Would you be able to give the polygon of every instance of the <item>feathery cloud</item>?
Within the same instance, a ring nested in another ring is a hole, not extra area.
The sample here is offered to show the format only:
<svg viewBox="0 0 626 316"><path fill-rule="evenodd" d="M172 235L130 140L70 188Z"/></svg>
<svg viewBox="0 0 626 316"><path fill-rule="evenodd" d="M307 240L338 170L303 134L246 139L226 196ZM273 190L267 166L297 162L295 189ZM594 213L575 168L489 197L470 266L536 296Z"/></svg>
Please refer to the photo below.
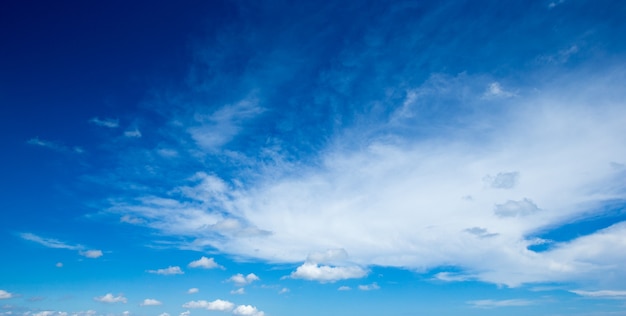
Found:
<svg viewBox="0 0 626 316"><path fill-rule="evenodd" d="M154 274L165 275L173 275L184 274L184 273L179 266L168 266L170 267L160 269L152 270L146 270L146 272Z"/></svg>
<svg viewBox="0 0 626 316"><path fill-rule="evenodd" d="M111 128L115 128L119 127L119 121L118 119L114 119L108 118L101 119L97 117L95 117L91 119L90 118L89 122L95 125L103 127Z"/></svg>

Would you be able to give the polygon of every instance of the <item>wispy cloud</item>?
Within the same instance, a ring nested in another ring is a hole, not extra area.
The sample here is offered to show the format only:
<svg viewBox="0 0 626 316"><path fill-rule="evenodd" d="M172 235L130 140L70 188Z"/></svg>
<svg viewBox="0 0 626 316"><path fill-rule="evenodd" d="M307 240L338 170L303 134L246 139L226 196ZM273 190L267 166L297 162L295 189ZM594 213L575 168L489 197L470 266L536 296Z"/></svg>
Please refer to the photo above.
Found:
<svg viewBox="0 0 626 316"><path fill-rule="evenodd" d="M361 285L358 286L358 289L362 291L367 291L376 290L380 289L380 286L375 282L371 284Z"/></svg>
<svg viewBox="0 0 626 316"><path fill-rule="evenodd" d="M146 272L154 274L165 275L173 275L184 274L184 273L179 266L168 266L170 267L160 269L152 270L146 270Z"/></svg>
<svg viewBox="0 0 626 316"><path fill-rule="evenodd" d="M84 152L83 148L77 146L71 147L66 146L60 143L55 142L41 139L37 137L28 139L27 144L41 147L50 149L55 151L62 152L69 152L78 154L82 154Z"/></svg>
<svg viewBox="0 0 626 316"><path fill-rule="evenodd" d="M570 292L574 293L581 296L593 298L618 299L626 299L626 291L606 290L591 291L579 290L571 290Z"/></svg>
<svg viewBox="0 0 626 316"><path fill-rule="evenodd" d="M90 118L89 122L95 125L103 127L111 128L115 128L119 127L119 121L118 119L106 118L101 119L97 117L95 117L91 119Z"/></svg>
<svg viewBox="0 0 626 316"><path fill-rule="evenodd" d="M104 255L101 250L93 249L88 249L84 246L79 244L70 244L56 239L40 237L40 236L30 233L20 233L19 235L22 239L34 242L49 248L62 249L77 250L80 255L89 258L98 258ZM62 263L58 263L56 267L62 267Z"/></svg>
<svg viewBox="0 0 626 316"><path fill-rule="evenodd" d="M505 307L514 307L527 306L535 304L533 301L522 299L497 300L486 299L487 300L482 300L468 301L467 304L471 305L476 308L483 308L487 309Z"/></svg>

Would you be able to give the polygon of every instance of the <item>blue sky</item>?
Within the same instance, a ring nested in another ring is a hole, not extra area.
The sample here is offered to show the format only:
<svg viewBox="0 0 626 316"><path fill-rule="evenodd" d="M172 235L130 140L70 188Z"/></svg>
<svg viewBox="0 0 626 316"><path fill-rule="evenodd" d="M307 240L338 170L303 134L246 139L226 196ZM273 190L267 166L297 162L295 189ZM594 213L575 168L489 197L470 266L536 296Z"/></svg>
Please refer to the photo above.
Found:
<svg viewBox="0 0 626 316"><path fill-rule="evenodd" d="M0 8L0 145L5 150L1 158L0 241L0 316L133 315L532 315L626 315L626 41L626 4L620 1L343 1L320 3L316 1L188 1L172 2L3 1Z"/></svg>

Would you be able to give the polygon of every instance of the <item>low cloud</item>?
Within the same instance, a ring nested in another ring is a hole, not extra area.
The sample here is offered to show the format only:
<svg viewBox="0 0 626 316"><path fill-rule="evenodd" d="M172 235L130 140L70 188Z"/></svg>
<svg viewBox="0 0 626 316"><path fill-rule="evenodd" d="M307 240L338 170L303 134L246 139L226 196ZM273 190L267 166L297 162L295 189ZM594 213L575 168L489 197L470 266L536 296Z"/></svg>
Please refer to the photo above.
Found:
<svg viewBox="0 0 626 316"><path fill-rule="evenodd" d="M223 268L223 267L218 264L214 261L214 258L208 258L203 256L199 259L191 262L187 265L191 268L202 268L206 269Z"/></svg>
<svg viewBox="0 0 626 316"><path fill-rule="evenodd" d="M296 279L302 279L321 282L323 283L330 282L330 283L346 279L361 278L367 276L367 271L361 267L355 266L338 266L318 265L317 263L305 262L304 264L298 267L295 271L290 274L290 277Z"/></svg>
<svg viewBox="0 0 626 316"><path fill-rule="evenodd" d="M253 273L251 273L245 276L243 274L239 273L237 274L232 276L227 280L234 283L239 286L241 286L249 284L255 281L257 281L261 279Z"/></svg>
<svg viewBox="0 0 626 316"><path fill-rule="evenodd" d="M581 296L592 298L615 299L626 299L626 291L606 290L591 291L577 290L571 290L570 292L574 293Z"/></svg>
<svg viewBox="0 0 626 316"><path fill-rule="evenodd" d="M150 273L162 275L173 275L184 274L184 273L179 266L170 266L167 268L160 269L154 270L147 270L148 273Z"/></svg>
<svg viewBox="0 0 626 316"><path fill-rule="evenodd" d="M380 287L375 281L374 283L365 285L360 285L359 284L358 289L362 291L367 291L376 290L380 289Z"/></svg>
<svg viewBox="0 0 626 316"><path fill-rule="evenodd" d="M95 296L94 300L99 302L106 303L127 303L127 298L126 298L122 295L115 296L110 293L108 293L102 296L96 297Z"/></svg>
<svg viewBox="0 0 626 316"><path fill-rule="evenodd" d="M79 254L85 257L90 258L98 258L102 256L103 256L103 252L100 250L86 250L88 251L83 251L79 252Z"/></svg>
<svg viewBox="0 0 626 316"><path fill-rule="evenodd" d="M191 288L186 292L189 294L194 294L199 292L199 289L197 288Z"/></svg>
<svg viewBox="0 0 626 316"><path fill-rule="evenodd" d="M147 298L149 299L144 299L144 301L139 305L144 306L155 306L162 305L162 302L159 301L155 299L151 299Z"/></svg>
<svg viewBox="0 0 626 316"><path fill-rule="evenodd" d="M8 292L5 290L0 290L0 299L8 299L13 297L13 294L9 292Z"/></svg>
<svg viewBox="0 0 626 316"><path fill-rule="evenodd" d="M525 199L518 201L509 200L503 204L496 204L494 208L494 212L497 216L502 217L521 217L530 215L539 211L541 211L534 202L526 198Z"/></svg>
<svg viewBox="0 0 626 316"><path fill-rule="evenodd" d="M264 312L260 311L255 307L250 305L240 305L232 311L234 315L253 316L264 316Z"/></svg>
<svg viewBox="0 0 626 316"><path fill-rule="evenodd" d="M495 176L485 176L484 180L491 188L504 189L510 189L514 188L517 183L519 176L519 172L502 172L504 173L499 173Z"/></svg>
<svg viewBox="0 0 626 316"><path fill-rule="evenodd" d="M224 300L218 299L210 302L205 300L191 301L183 304L182 307L185 308L203 308L208 310L217 311L231 311L234 307L234 303Z"/></svg>
<svg viewBox="0 0 626 316"><path fill-rule="evenodd" d="M245 290L244 288L240 288L236 290L232 290L231 289L230 294L234 294L241 295L245 294Z"/></svg>

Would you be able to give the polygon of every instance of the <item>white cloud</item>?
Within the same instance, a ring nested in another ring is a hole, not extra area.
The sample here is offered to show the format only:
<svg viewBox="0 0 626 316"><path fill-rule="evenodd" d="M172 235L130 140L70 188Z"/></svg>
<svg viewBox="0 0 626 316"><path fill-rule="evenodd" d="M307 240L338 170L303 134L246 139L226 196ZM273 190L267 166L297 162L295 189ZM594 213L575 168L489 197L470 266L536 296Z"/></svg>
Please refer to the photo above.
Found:
<svg viewBox="0 0 626 316"><path fill-rule="evenodd" d="M72 152L78 154L84 153L84 150L80 147L76 146L70 147L64 145L56 142L45 140L36 137L28 140L27 144L41 147L50 149L55 151L62 152Z"/></svg>
<svg viewBox="0 0 626 316"><path fill-rule="evenodd" d="M187 302L182 305L183 308L203 308L208 310L221 311L229 311L234 308L234 304L231 302L219 299L210 302L205 300L193 301Z"/></svg>
<svg viewBox="0 0 626 316"><path fill-rule="evenodd" d="M493 82L488 85L487 89L484 93L483 96L487 98L508 98L516 96L516 93L511 92L503 89L500 83L496 82Z"/></svg>
<svg viewBox="0 0 626 316"><path fill-rule="evenodd" d="M189 294L194 294L199 292L199 289L197 288L191 288L186 292Z"/></svg>
<svg viewBox="0 0 626 316"><path fill-rule="evenodd" d="M534 304L534 302L528 300L522 299L497 300L496 300L486 299L488 300L482 300L468 301L467 303L471 305L476 308L486 308L486 309L502 307L507 307L526 306Z"/></svg>
<svg viewBox="0 0 626 316"><path fill-rule="evenodd" d="M240 295L245 294L245 290L244 288L240 288L236 290L232 290L231 289L230 294L236 294Z"/></svg>
<svg viewBox="0 0 626 316"><path fill-rule="evenodd" d="M192 268L201 268L208 269L219 268L223 268L213 260L215 259L213 258L207 258L203 256L201 258L195 261L190 262L188 266Z"/></svg>
<svg viewBox="0 0 626 316"><path fill-rule="evenodd" d="M474 82L471 76L449 78L441 75L438 81L455 81L441 89L431 84L413 88L404 100L386 100L398 109L391 120L329 136L328 145L311 153L314 164L276 159L270 162L260 159L246 165L252 176L243 171L232 178L199 173L185 185L170 188L166 197L142 196L113 205L110 212L142 218L146 225L166 235L189 237L193 242L179 246L189 249L213 248L232 255L274 262L304 263L291 277L326 281L365 276L364 268L373 265L397 267L425 271L441 265L463 267L474 280L517 286L523 283L573 281L600 282L621 290L620 277L626 276L626 267L622 264L626 246L621 240L626 234L621 224L570 241L553 243L548 251L534 252L527 248L536 242L533 233L587 216L599 215L606 201L626 200L622 171L613 167L612 163L624 164L626 135L626 92L614 83L625 81L621 68L613 73L574 73L520 90L515 98L484 99L485 86L496 80ZM464 106L462 114L439 124L428 125L435 130L419 129L419 105L440 97ZM310 254L325 249L343 249L350 254L350 263L343 257L332 263L310 262L311 258L324 257ZM216 141L196 139L201 148L218 146L233 138L229 137ZM516 90L504 88L499 84L486 86L491 95ZM351 263L361 267L346 273ZM440 279L450 279L451 275L439 275ZM491 177L485 186L485 174Z"/></svg>
<svg viewBox="0 0 626 316"><path fill-rule="evenodd" d="M13 297L13 294L9 292L8 292L5 290L0 290L0 299L8 299Z"/></svg>
<svg viewBox="0 0 626 316"><path fill-rule="evenodd" d="M91 119L90 118L89 122L95 125L103 127L111 128L115 128L119 127L119 121L118 119L114 119L108 118L101 119L97 117L95 117Z"/></svg>
<svg viewBox="0 0 626 316"><path fill-rule="evenodd" d="M261 279L253 273L251 273L245 276L243 274L239 273L232 276L227 280L236 284L236 285L241 286L249 284L255 281L257 281Z"/></svg>
<svg viewBox="0 0 626 316"><path fill-rule="evenodd" d="M239 305L238 307L233 310L233 314L236 315L258 316L263 316L265 312L259 311L258 311L256 307L249 305Z"/></svg>
<svg viewBox="0 0 626 316"><path fill-rule="evenodd" d="M578 295L593 298L598 298L619 299L626 299L626 291L604 290L593 291L575 290L573 290L569 291Z"/></svg>
<svg viewBox="0 0 626 316"><path fill-rule="evenodd" d="M182 312L178 315L180 316L188 316L192 313L188 310L184 312Z"/></svg>
<svg viewBox="0 0 626 316"><path fill-rule="evenodd" d="M366 291L376 290L380 289L380 287L375 281L374 283L365 285L359 285L358 288L359 290Z"/></svg>
<svg viewBox="0 0 626 316"><path fill-rule="evenodd" d="M170 314L165 312L166 313L162 313L158 316L170 316Z"/></svg>
<svg viewBox="0 0 626 316"><path fill-rule="evenodd" d="M97 297L94 298L95 301L106 303L127 303L127 299L122 295L115 296L111 293L107 293L107 294Z"/></svg>
<svg viewBox="0 0 626 316"><path fill-rule="evenodd" d="M305 262L304 264L298 267L295 271L291 273L290 277L296 279L302 279L323 282L334 282L341 280L355 278L361 278L367 276L367 270L357 266L336 266L320 265L310 262Z"/></svg>
<svg viewBox="0 0 626 316"><path fill-rule="evenodd" d="M144 301L139 305L144 306L153 306L162 305L162 302L159 301L155 299L151 299L147 298L148 299L144 299Z"/></svg>
<svg viewBox="0 0 626 316"><path fill-rule="evenodd" d="M141 132L136 128L133 130L128 130L124 131L124 136L130 138L141 138L142 136Z"/></svg>
<svg viewBox="0 0 626 316"><path fill-rule="evenodd" d="M37 235L30 233L22 233L18 235L25 240L31 241L39 244L49 248L61 249L78 250L80 255L89 258L100 258L103 254L101 250L85 250L84 251L85 247L81 245L75 245L64 242L54 239L41 237ZM62 267L62 262L60 266L57 263L57 267Z"/></svg>
<svg viewBox="0 0 626 316"><path fill-rule="evenodd" d="M88 250L86 251L81 251L79 252L80 254L81 255L88 258L98 258L102 256L103 256L103 252L100 250Z"/></svg>
<svg viewBox="0 0 626 316"><path fill-rule="evenodd" d="M154 270L147 270L148 274L149 273L164 275L171 275L184 274L184 273L179 266L170 266L167 268L160 269Z"/></svg>
<svg viewBox="0 0 626 316"><path fill-rule="evenodd" d="M340 286L338 289L338 291L350 291L351 289L351 287L347 286Z"/></svg>
<svg viewBox="0 0 626 316"><path fill-rule="evenodd" d="M289 292L291 291L287 288L283 288L277 293L280 294L284 294Z"/></svg>
<svg viewBox="0 0 626 316"><path fill-rule="evenodd" d="M58 268L62 268L63 267L63 263L62 262L58 262L54 265Z"/></svg>

